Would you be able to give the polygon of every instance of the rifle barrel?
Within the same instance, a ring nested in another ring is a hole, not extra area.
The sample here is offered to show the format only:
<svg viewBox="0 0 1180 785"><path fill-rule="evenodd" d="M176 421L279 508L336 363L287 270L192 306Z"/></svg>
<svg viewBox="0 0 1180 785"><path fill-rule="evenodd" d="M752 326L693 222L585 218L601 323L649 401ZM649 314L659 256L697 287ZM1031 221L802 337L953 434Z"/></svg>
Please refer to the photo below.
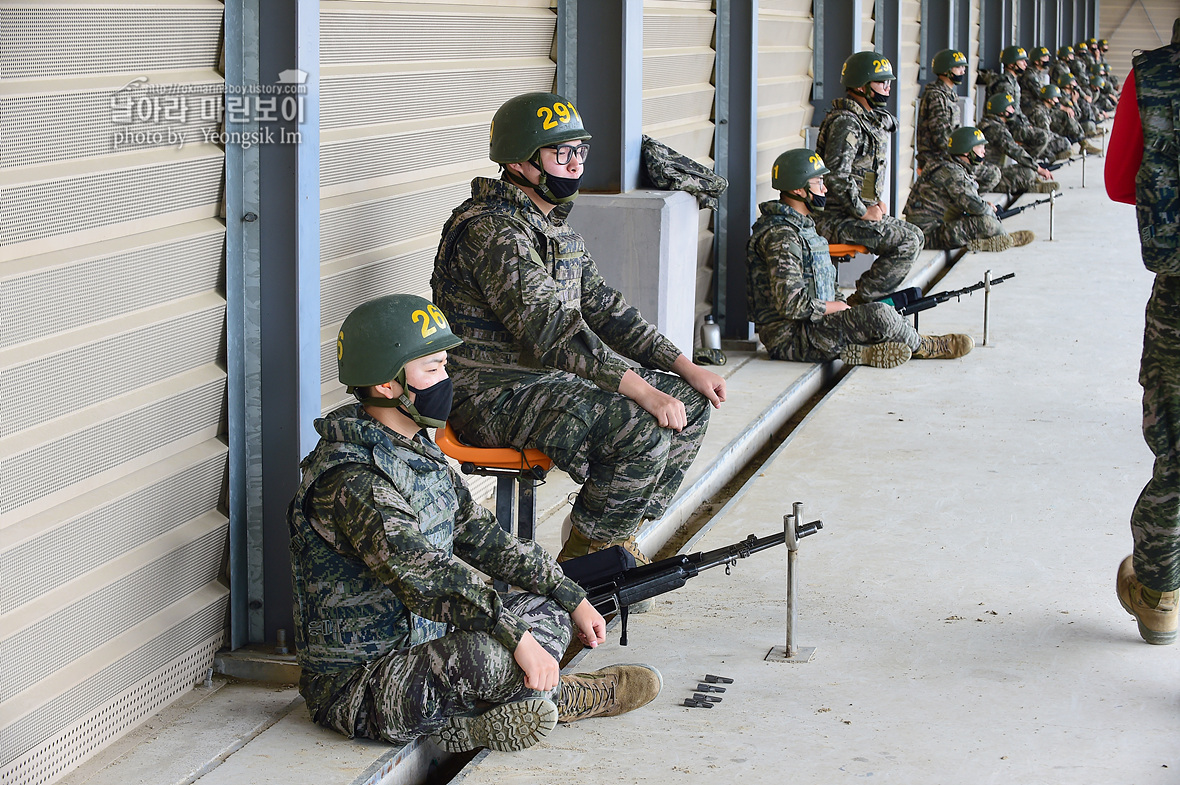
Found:
<svg viewBox="0 0 1180 785"><path fill-rule="evenodd" d="M742 541L707 552L699 552L687 556L688 561L694 565L698 572L732 562L739 558L747 558L753 554L776 546L785 544L785 532L778 533L759 538L752 534Z"/></svg>

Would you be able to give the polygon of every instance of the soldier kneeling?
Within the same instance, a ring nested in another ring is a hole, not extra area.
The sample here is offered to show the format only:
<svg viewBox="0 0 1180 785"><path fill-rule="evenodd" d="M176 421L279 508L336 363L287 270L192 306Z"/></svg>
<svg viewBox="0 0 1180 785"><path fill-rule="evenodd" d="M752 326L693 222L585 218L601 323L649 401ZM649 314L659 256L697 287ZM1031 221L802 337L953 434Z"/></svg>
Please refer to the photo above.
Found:
<svg viewBox="0 0 1180 785"><path fill-rule="evenodd" d="M974 347L969 335L922 336L890 305L879 301L850 306L836 288L836 272L830 258L827 240L817 233L812 215L824 209L827 191L823 177L829 170L816 152L802 147L782 154L776 159L772 171L772 187L780 191L780 200L762 203L747 246L748 312L772 359L822 363L838 357L848 364L892 368L911 359L951 359L963 356Z"/></svg>
<svg viewBox="0 0 1180 785"><path fill-rule="evenodd" d="M540 545L512 537L474 500L425 428L443 426L450 410L453 390L446 371L447 351L460 344L439 308L421 297L388 294L357 307L344 322L338 337L338 377L359 400L314 421L321 440L302 463L302 481L288 512L294 575L296 640L302 673L300 687L314 721L345 734L402 743L428 733L446 751L525 749L543 738L558 722L621 714L650 702L661 691L661 675L650 666L614 666L593 673L561 676L559 662L575 630L582 644L593 647L605 641L605 621ZM472 568L525 589L501 598Z"/></svg>
<svg viewBox="0 0 1180 785"><path fill-rule="evenodd" d="M1008 234L997 217L994 206L981 198L972 171L976 164L984 160L987 140L980 128L966 126L953 132L948 142L948 157L924 169L911 191L905 209L906 219L923 229L926 247L943 250L962 247L975 251L1001 251L1028 244L1035 238L1031 231L1021 230Z"/></svg>

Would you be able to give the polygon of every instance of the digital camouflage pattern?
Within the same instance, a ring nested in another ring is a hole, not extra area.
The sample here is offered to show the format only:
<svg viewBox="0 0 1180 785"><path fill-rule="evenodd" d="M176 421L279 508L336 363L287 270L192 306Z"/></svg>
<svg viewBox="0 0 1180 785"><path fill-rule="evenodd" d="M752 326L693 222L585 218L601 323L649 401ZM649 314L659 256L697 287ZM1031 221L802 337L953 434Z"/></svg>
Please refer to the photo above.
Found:
<svg viewBox="0 0 1180 785"><path fill-rule="evenodd" d="M993 210L979 195L975 178L957 157L939 162L924 170L911 190L905 209L907 219L921 228L925 236L926 247L942 250L963 247L971 240L996 236L1006 233Z"/></svg>
<svg viewBox="0 0 1180 785"><path fill-rule="evenodd" d="M1030 108L1029 121L1035 126L1044 130L1050 134L1050 142L1044 152L1049 155L1055 155L1059 152L1071 149L1073 143L1071 139L1081 139L1081 130L1072 119L1062 110L1056 107L1050 107L1043 101L1037 101L1035 105ZM1076 136L1066 137L1059 129L1067 129L1078 132Z"/></svg>
<svg viewBox="0 0 1180 785"><path fill-rule="evenodd" d="M1131 515L1135 576L1150 589L1169 592L1180 588L1180 172L1180 147L1176 145L1175 103L1180 95L1180 20L1174 27L1171 45L1137 55L1133 60L1133 73L1144 139L1143 156L1136 182L1136 208L1143 262L1157 277L1146 309L1143 353L1139 378L1143 388L1143 431L1146 442L1155 456L1153 475L1142 492Z"/></svg>
<svg viewBox="0 0 1180 785"><path fill-rule="evenodd" d="M826 210L817 216L817 228L829 241L863 245L879 257L856 282L856 296L864 302L893 292L908 273L922 249L922 235L918 228L888 215L877 221L860 220L870 205L885 201L887 135L897 130L896 120L885 110L868 110L852 99L837 97L823 120L817 136L817 151L831 171L824 178L829 191Z"/></svg>
<svg viewBox="0 0 1180 785"><path fill-rule="evenodd" d="M761 215L752 228L752 235L747 244L747 280L748 314L771 358L803 362L825 362L836 358L844 347L850 344L868 345L892 341L906 343L915 351L921 343L918 334L892 307L881 303L867 303L824 316L825 302L842 300L836 288L836 273L829 254L828 243L816 232L813 220L780 201L768 201L760 205Z"/></svg>
<svg viewBox="0 0 1180 785"><path fill-rule="evenodd" d="M1022 94L1019 75L1005 68L1002 72L994 77L988 86L987 93L988 97L1001 93L1011 95L1015 101L1019 111L1021 103Z"/></svg>
<svg viewBox="0 0 1180 785"><path fill-rule="evenodd" d="M303 478L288 513L292 555L297 653L302 672L300 688L315 721L344 733L399 741L429 732L461 705L513 694L522 676L512 670L512 651L536 620L505 604L471 567L541 595L527 613L543 615L559 640L562 627L568 640L569 614L586 595L537 544L512 537L498 526L493 515L472 499L464 484L423 430L411 441L377 423L359 404L351 404L315 421L321 440L301 464ZM423 670L437 669L446 678L434 684ZM384 678L392 672L422 676L416 680Z"/></svg>
<svg viewBox="0 0 1180 785"><path fill-rule="evenodd" d="M684 191L695 196L701 208L715 209L718 204L718 199L728 186L728 181L719 174L647 135L643 135L641 145L641 170L646 176L647 183L655 189Z"/></svg>
<svg viewBox="0 0 1180 785"><path fill-rule="evenodd" d="M959 114L958 97L954 89L938 77L925 86L920 100L916 130L917 164L920 169L944 156L947 142L951 133L961 125Z"/></svg>
<svg viewBox="0 0 1180 785"><path fill-rule="evenodd" d="M1015 193L1027 191L1038 179L1037 164L1031 155L1015 141L1004 120L993 114L987 114L980 121L978 126L988 140L985 150L985 162L997 167L1001 172L1001 177L995 187L996 191L1004 193ZM1013 162L1007 165L1004 159L1009 159Z"/></svg>
<svg viewBox="0 0 1180 785"><path fill-rule="evenodd" d="M670 369L681 353L601 278L580 237L564 220L569 208L558 207L547 217L515 185L478 177L472 183L472 198L456 209L444 227L432 277L433 299L464 344L450 352L449 370L456 391L450 423L465 440L476 446L540 449L582 486L572 511L573 526L592 539L620 540L636 532L643 519L662 515L698 450L709 418L708 401L679 377L654 371ZM636 372L685 404L689 423L680 433L661 428L653 417L617 391L622 375L631 367L626 356L645 367Z"/></svg>
<svg viewBox="0 0 1180 785"><path fill-rule="evenodd" d="M1037 99L1041 87L1048 85L1050 81L1048 69L1040 69L1030 64L1028 68L1018 77L1021 92L1020 100L1022 113L1028 114L1028 109Z"/></svg>

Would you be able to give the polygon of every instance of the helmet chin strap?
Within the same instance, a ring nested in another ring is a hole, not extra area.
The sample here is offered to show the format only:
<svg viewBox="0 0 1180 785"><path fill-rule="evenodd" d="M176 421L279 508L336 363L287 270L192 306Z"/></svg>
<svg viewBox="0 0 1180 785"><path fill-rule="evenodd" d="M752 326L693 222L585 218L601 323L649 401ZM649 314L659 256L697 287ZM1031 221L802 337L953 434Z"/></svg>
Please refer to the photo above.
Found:
<svg viewBox="0 0 1180 785"><path fill-rule="evenodd" d="M378 396L360 397L357 388L351 387L347 390L354 395L362 405L380 408L395 408L408 417L418 425L424 428L430 427L437 428L445 427L445 422L423 416L417 410L408 396L405 372L404 367L394 380L401 386L402 391L396 398L389 398Z"/></svg>
<svg viewBox="0 0 1180 785"><path fill-rule="evenodd" d="M533 166L539 174L538 183L533 183L506 166L503 169L505 179L520 187L533 189L544 201L554 205L558 205L573 201L576 197L576 193L566 197L559 197L548 187L548 174L541 165L539 150L526 162Z"/></svg>

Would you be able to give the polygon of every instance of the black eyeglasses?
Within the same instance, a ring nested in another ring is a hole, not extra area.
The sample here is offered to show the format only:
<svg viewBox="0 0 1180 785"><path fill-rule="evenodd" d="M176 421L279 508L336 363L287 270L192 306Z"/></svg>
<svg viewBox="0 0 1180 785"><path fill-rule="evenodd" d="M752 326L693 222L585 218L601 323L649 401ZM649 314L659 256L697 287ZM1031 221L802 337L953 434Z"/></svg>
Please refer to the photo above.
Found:
<svg viewBox="0 0 1180 785"><path fill-rule="evenodd" d="M590 148L589 143L582 143L575 145L556 145L547 147L555 151L555 160L558 165L564 166L569 164L572 157L576 156L579 162L585 162Z"/></svg>

